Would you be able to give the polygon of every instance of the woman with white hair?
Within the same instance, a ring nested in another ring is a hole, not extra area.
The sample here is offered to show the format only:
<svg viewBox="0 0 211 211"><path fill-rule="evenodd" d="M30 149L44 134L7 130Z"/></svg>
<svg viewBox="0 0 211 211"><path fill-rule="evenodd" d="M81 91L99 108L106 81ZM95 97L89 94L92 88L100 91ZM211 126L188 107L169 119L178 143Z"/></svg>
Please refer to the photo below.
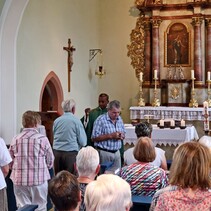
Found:
<svg viewBox="0 0 211 211"><path fill-rule="evenodd" d="M85 201L86 209L89 211L107 211L105 210L114 211L129 211L132 205L130 185L124 180L119 177L120 176L109 174L104 174L99 176L96 180L88 184L85 194Z"/></svg>
<svg viewBox="0 0 211 211"><path fill-rule="evenodd" d="M84 196L86 188L86 187L90 182L94 180L96 176L99 172L100 168L99 161L99 154L97 150L90 146L86 146L88 147L83 147L78 153L78 154L76 158L76 167L79 175L78 180L81 192L81 200L80 211L84 211L86 210L84 202Z"/></svg>

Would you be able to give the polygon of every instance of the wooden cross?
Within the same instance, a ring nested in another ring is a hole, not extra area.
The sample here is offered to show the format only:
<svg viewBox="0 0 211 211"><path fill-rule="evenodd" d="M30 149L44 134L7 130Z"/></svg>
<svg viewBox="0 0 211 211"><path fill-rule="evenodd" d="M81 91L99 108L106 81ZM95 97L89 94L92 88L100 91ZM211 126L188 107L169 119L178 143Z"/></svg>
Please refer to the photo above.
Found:
<svg viewBox="0 0 211 211"><path fill-rule="evenodd" d="M68 52L67 64L68 68L68 92L70 92L70 73L72 70L73 60L73 56L72 58L73 54L73 51L77 50L72 46L71 45L71 41L72 40L68 39L68 47L63 47L63 51L64 50Z"/></svg>

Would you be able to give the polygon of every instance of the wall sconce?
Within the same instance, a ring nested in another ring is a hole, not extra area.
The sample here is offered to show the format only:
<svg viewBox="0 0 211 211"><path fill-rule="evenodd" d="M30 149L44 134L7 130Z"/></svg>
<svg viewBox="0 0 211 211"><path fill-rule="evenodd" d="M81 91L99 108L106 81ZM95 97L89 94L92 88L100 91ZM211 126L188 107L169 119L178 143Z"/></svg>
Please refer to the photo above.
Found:
<svg viewBox="0 0 211 211"><path fill-rule="evenodd" d="M99 76L100 78L107 73L103 70L103 62L102 53L102 49L90 49L89 52L89 62L90 62L95 59L96 61L95 60L96 68L95 75ZM97 58L94 57L98 56L97 57Z"/></svg>

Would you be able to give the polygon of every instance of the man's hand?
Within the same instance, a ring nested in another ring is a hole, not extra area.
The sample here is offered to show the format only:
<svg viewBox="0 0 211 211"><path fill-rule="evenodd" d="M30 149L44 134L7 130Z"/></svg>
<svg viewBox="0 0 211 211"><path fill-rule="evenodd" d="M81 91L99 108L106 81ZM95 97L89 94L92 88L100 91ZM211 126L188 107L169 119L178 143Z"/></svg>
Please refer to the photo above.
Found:
<svg viewBox="0 0 211 211"><path fill-rule="evenodd" d="M125 135L124 134L124 133L119 132L115 132L110 134L111 135L111 139L123 140Z"/></svg>

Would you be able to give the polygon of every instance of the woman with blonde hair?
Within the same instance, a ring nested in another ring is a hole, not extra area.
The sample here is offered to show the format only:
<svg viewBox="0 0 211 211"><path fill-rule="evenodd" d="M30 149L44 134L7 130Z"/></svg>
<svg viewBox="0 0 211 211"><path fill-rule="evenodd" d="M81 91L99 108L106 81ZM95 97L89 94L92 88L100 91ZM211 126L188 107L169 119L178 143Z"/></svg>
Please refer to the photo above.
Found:
<svg viewBox="0 0 211 211"><path fill-rule="evenodd" d="M210 169L211 165L211 154L207 147L197 142L188 142L179 146L174 153L173 160L170 171L170 185L175 187L174 190L169 190L165 191L159 196L155 210L160 210L164 211L169 210L204 210L210 210L211 206L211 193L209 190L211 187Z"/></svg>
<svg viewBox="0 0 211 211"><path fill-rule="evenodd" d="M85 200L86 210L91 211L129 211L132 205L131 196L131 192L129 184L118 176L116 175L108 174L104 174L97 177L97 180L93 181L87 185L85 195Z"/></svg>

